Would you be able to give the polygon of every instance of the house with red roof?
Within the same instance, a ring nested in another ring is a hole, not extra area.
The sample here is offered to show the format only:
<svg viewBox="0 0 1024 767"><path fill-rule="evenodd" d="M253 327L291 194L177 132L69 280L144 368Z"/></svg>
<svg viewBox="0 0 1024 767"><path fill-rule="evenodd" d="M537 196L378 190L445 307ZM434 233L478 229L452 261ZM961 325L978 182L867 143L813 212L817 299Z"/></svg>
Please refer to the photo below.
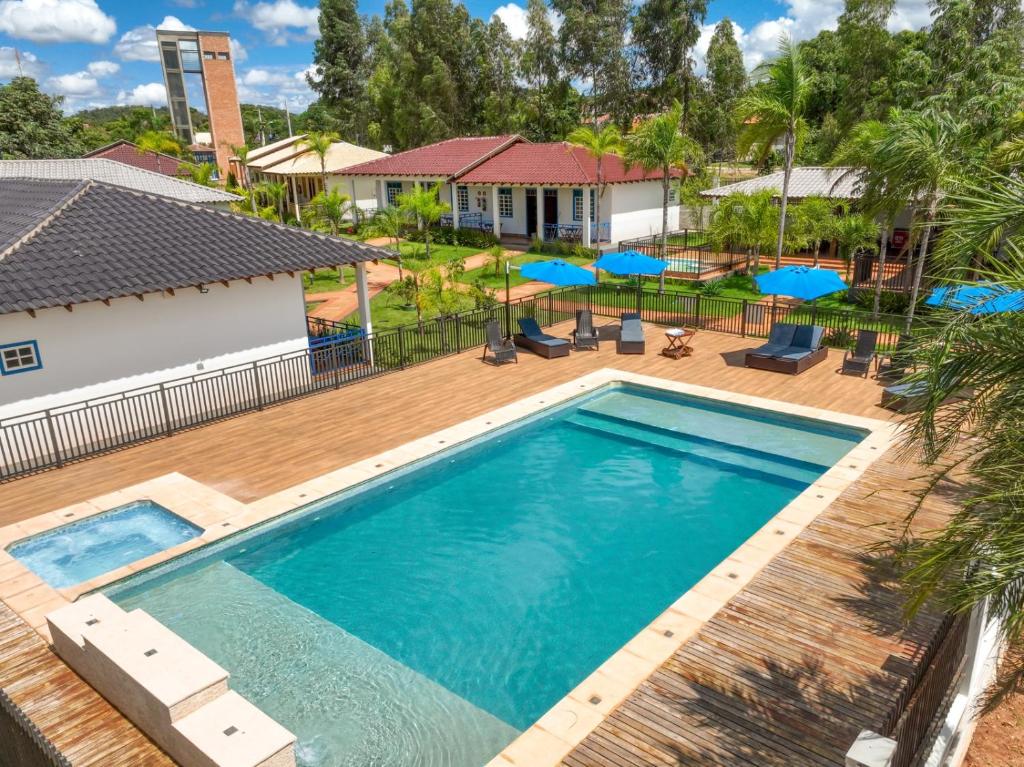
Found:
<svg viewBox="0 0 1024 767"><path fill-rule="evenodd" d="M136 167L170 176L189 178L192 164L174 156L149 150L142 150L134 143L123 138L112 143L83 154L82 158L101 158L113 160Z"/></svg>
<svg viewBox="0 0 1024 767"><path fill-rule="evenodd" d="M453 209L443 224L489 230L506 241L540 239L579 242L590 248L661 232L662 218L662 172L627 166L618 155L606 155L602 162L602 177L599 184L596 160L583 149L564 142L533 143L517 135L455 138L349 167L338 173L349 180L366 179L374 181L378 208L395 205L399 195L425 184L439 184L439 197ZM678 194L674 183L670 198L669 222L678 222ZM600 194L601 226L598 232L595 214ZM672 172L673 178L681 178L686 172L681 169Z"/></svg>

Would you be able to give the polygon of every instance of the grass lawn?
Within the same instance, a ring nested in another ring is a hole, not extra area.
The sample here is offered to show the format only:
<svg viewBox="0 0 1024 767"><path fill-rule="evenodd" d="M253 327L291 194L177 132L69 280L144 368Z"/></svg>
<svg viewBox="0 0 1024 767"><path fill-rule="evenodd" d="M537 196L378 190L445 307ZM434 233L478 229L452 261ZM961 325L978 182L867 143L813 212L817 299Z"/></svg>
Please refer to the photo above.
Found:
<svg viewBox="0 0 1024 767"><path fill-rule="evenodd" d="M323 301L306 301L305 304L305 310L308 315L315 308L323 303Z"/></svg>
<svg viewBox="0 0 1024 767"><path fill-rule="evenodd" d="M442 265L456 258L466 258L481 252L481 249L462 246L439 244L431 244L429 264L434 265ZM411 262L415 265L421 265L426 266L427 262L425 257L426 249L425 243L401 242L399 247L403 258L403 265L407 265ZM388 263L397 266L397 259L383 259Z"/></svg>
<svg viewBox="0 0 1024 767"><path fill-rule="evenodd" d="M493 264L466 271L461 281L466 284L473 284L478 278L484 287L503 291L505 284L505 277L503 269L496 276ZM560 257L530 253L522 253L511 258L510 262L516 266L532 262L553 260ZM518 270L512 270L510 277L510 286L517 286L531 281L522 276ZM572 256L563 256L563 260L576 265L585 265L591 263L591 259Z"/></svg>
<svg viewBox="0 0 1024 767"><path fill-rule="evenodd" d="M353 283L355 278L355 268L347 266L343 268L344 283L340 282L337 268L319 269L314 272L307 272L303 274L303 286L306 293L313 293L342 290Z"/></svg>
<svg viewBox="0 0 1024 767"><path fill-rule="evenodd" d="M396 296L391 295L386 290L371 298L371 314L374 330L386 330L416 323L417 319L415 308L403 305L402 300ZM474 300L466 295L461 311L471 310L475 307ZM358 311L345 318L345 321L358 323ZM425 321L433 318L435 314L425 313L423 317Z"/></svg>

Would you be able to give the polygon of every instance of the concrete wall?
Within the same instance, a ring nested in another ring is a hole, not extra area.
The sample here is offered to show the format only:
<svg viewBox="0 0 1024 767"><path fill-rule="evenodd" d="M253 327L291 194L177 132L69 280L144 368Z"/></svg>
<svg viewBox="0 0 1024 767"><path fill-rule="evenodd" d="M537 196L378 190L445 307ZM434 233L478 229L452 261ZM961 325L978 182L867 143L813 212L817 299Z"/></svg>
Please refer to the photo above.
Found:
<svg viewBox="0 0 1024 767"><path fill-rule="evenodd" d="M304 303L300 275L291 278L281 273L272 281L265 277L254 278L251 284L243 281L209 285L206 295L191 287L168 294L147 294L141 302L135 297L112 300L109 307L98 301L74 306L72 312L59 308L40 310L34 319L25 312L0 316L0 345L31 340L37 341L43 368L0 377L0 417L44 409L305 348L307 344Z"/></svg>
<svg viewBox="0 0 1024 767"><path fill-rule="evenodd" d="M337 189L341 193L352 197L352 181L355 180L355 203L361 209L376 209L378 205L374 180L361 177L352 177L346 178L339 176L333 175L328 177L328 190Z"/></svg>
<svg viewBox="0 0 1024 767"><path fill-rule="evenodd" d="M613 242L660 233L662 228L662 209L663 193L661 180L610 185L605 200L611 197L611 206L601 206L611 208L611 238ZM670 205L668 212L668 225L670 230L675 229L679 219L679 207L677 202ZM603 211L602 218L606 218Z"/></svg>

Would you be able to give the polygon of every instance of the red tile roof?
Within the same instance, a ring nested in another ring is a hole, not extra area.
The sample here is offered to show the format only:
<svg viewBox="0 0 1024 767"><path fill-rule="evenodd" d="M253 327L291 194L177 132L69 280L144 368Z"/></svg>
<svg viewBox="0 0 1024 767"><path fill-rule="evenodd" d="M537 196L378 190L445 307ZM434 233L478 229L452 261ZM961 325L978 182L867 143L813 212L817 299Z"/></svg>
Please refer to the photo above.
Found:
<svg viewBox="0 0 1024 767"><path fill-rule="evenodd" d="M462 183L500 184L525 184L592 185L597 183L597 161L583 149L563 142L537 144L523 143L515 144L461 175L458 180ZM637 166L627 170L624 161L616 155L606 155L602 164L605 183L617 183L661 179L663 174L659 171L646 172ZM685 171L676 169L671 173L672 177L682 177Z"/></svg>
<svg viewBox="0 0 1024 767"><path fill-rule="evenodd" d="M363 163L338 171L343 175L451 177L463 172L507 146L525 140L515 135L454 138Z"/></svg>
<svg viewBox="0 0 1024 767"><path fill-rule="evenodd" d="M188 164L177 158L170 155L150 151L140 152L135 144L123 139L97 149L83 155L84 158L105 158L143 169L176 177L189 176Z"/></svg>

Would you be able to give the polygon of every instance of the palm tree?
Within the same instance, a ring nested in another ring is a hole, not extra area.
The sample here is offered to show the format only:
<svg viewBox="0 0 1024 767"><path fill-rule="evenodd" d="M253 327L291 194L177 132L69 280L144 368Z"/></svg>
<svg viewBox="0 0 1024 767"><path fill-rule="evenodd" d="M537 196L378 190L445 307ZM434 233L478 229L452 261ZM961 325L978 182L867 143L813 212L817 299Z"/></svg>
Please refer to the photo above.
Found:
<svg viewBox="0 0 1024 767"><path fill-rule="evenodd" d="M739 245L747 250L747 261L745 271L748 275L758 275L762 249L770 249L774 244L779 222L779 212L774 203L772 190L763 190L752 194L734 193L721 200L712 213L709 228L709 236L717 248L726 244Z"/></svg>
<svg viewBox="0 0 1024 767"><path fill-rule="evenodd" d="M804 246L813 249L813 267L819 267L821 241L832 240L837 221L835 213L836 202L827 198L819 196L808 196L794 207L795 217Z"/></svg>
<svg viewBox="0 0 1024 767"><path fill-rule="evenodd" d="M251 191L252 189L251 177L248 169L247 160L249 149L247 145L228 145L233 155L239 159L242 175L241 182L244 188ZM253 214L257 212L255 195L250 194L249 197Z"/></svg>
<svg viewBox="0 0 1024 767"><path fill-rule="evenodd" d="M922 410L907 423L909 444L919 447L940 478L956 471L955 482L967 495L945 527L925 537L897 542L908 567L904 580L910 588L915 609L935 598L952 611L964 613L987 601L991 612L1000 618L999 629L1007 645L994 687L989 692L988 707L1024 685L1024 592L1021 586L1024 561L1021 533L1024 528L1024 401L1024 311L976 315L946 310L932 316L933 321L915 333L914 359L921 362L920 371L909 378L927 387ZM946 194L941 221L944 228L934 255L941 277L955 281L969 271L1012 290L1024 290L1024 182L1019 177L987 174ZM950 451L956 446L966 449L959 453Z"/></svg>
<svg viewBox="0 0 1024 767"><path fill-rule="evenodd" d="M329 132L321 132L311 131L299 143L299 147L308 149L318 156L321 172L321 190L327 190L327 179L326 162L329 151L333 143L340 141L340 137L337 133Z"/></svg>
<svg viewBox="0 0 1024 767"><path fill-rule="evenodd" d="M855 213L846 210L843 215L834 217L834 222L832 226L832 234L837 242L840 256L846 264L846 276L849 280L849 272L854 254L864 251L871 252L879 249L879 236L880 226L869 214Z"/></svg>
<svg viewBox="0 0 1024 767"><path fill-rule="evenodd" d="M597 233L597 241L599 246L601 229L601 200L605 189L603 168L604 157L609 154L617 154L621 152L623 144L620 132L614 124L609 123L599 130L590 126L581 126L571 132L567 137L567 141L572 145L582 148L596 160L597 190L595 206L595 225Z"/></svg>
<svg viewBox="0 0 1024 767"><path fill-rule="evenodd" d="M399 280L404 280L402 255L399 245L400 238L410 224L410 220L406 212L397 207L391 206L377 211L372 220L369 229L373 235L386 237L392 241L399 270Z"/></svg>
<svg viewBox="0 0 1024 767"><path fill-rule="evenodd" d="M325 228L332 234L337 236L343 226L345 217L352 208L349 196L341 193L337 189L333 189L328 192L321 191L310 201L308 209L311 223L318 227Z"/></svg>
<svg viewBox="0 0 1024 767"><path fill-rule="evenodd" d="M170 134L164 131L150 129L135 137L134 142L139 153L153 152L159 154L171 155L175 157L180 157L182 152L181 144Z"/></svg>
<svg viewBox="0 0 1024 767"><path fill-rule="evenodd" d="M284 182L278 182L264 181L254 185L254 192L260 197L268 203L267 207L275 210L279 221L283 223L285 220L285 202L287 195L287 188Z"/></svg>
<svg viewBox="0 0 1024 767"><path fill-rule="evenodd" d="M745 157L753 151L757 160L762 163L771 153L780 138L783 142L784 174L780 200L780 225L776 243L775 268L780 268L783 248L790 180L796 151L807 131L807 124L804 116L811 90L812 75L803 62L798 48L787 35L779 39L779 56L755 70L755 78L761 81L737 102L736 118L743 126L738 141L738 154Z"/></svg>
<svg viewBox="0 0 1024 767"><path fill-rule="evenodd" d="M448 204L439 200L439 192L437 184L432 186L418 188L409 193L398 195L398 206L408 217L422 222L424 226L424 238L426 249L426 260L430 260L431 230L445 213L449 213L451 209Z"/></svg>
<svg viewBox="0 0 1024 767"><path fill-rule="evenodd" d="M703 153L698 144L680 131L683 108L677 100L672 109L665 113L654 117L644 122L626 139L623 154L627 167L638 165L647 172L660 171L662 175L662 228L660 240L660 258L667 262L668 212L673 169L681 169L701 159ZM664 271L659 279L659 291L664 292Z"/></svg>
<svg viewBox="0 0 1024 767"><path fill-rule="evenodd" d="M949 114L930 109L918 112L893 109L890 114L887 130L874 147L875 151L864 180L865 194L869 207L891 210L903 205L911 206L914 227L920 232L917 261L914 268L910 302L906 317L906 333L910 331L918 298L931 236L943 197L960 183L976 159L977 148L973 146L968 125Z"/></svg>

